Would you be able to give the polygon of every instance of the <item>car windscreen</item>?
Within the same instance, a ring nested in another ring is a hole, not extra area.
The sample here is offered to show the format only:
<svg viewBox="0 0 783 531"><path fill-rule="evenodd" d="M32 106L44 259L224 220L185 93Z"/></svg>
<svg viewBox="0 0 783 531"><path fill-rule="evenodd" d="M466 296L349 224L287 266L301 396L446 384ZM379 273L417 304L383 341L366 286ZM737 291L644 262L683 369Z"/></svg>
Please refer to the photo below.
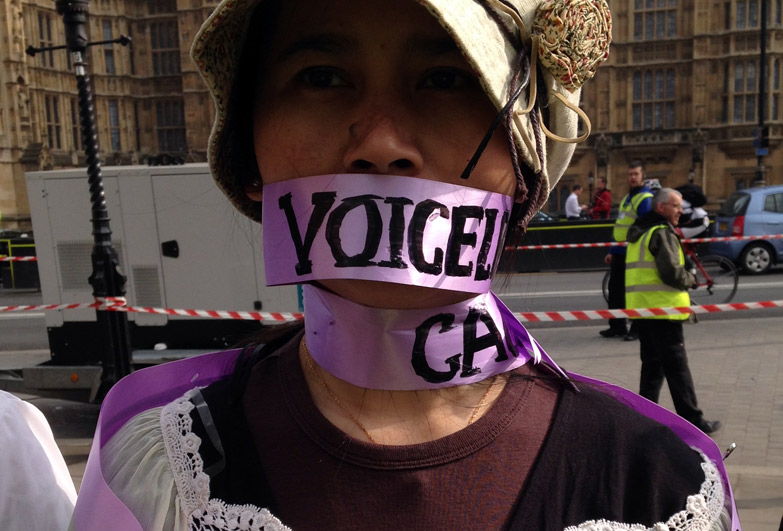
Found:
<svg viewBox="0 0 783 531"><path fill-rule="evenodd" d="M718 212L717 216L730 216L745 215L745 212L750 201L750 195L742 192L734 192L721 206Z"/></svg>

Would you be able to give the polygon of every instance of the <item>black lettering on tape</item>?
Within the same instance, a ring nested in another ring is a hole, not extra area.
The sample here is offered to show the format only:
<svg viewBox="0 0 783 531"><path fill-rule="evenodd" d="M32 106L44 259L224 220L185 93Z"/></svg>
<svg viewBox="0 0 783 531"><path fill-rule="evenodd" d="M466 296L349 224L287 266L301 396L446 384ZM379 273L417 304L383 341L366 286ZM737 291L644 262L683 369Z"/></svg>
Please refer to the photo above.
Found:
<svg viewBox="0 0 783 531"><path fill-rule="evenodd" d="M341 204L332 211L327 221L326 232L326 238L336 262L334 267L365 267L377 264L371 260L377 253L382 235L383 223L376 201L383 198L373 195L361 195L343 199ZM340 232L341 227L346 215L352 210L363 206L367 219L367 230L363 250L358 254L350 256L345 253L342 247Z"/></svg>
<svg viewBox="0 0 783 531"><path fill-rule="evenodd" d="M428 364L426 354L426 342L431 330L438 323L442 324L439 333L444 333L454 328L453 324L456 316L453 314L442 313L429 318L416 328L415 333L415 340L412 352L412 366L416 374L421 377L426 381L432 383L442 383L452 380L460 369L459 354L450 357L445 360L449 367L447 371L439 371L434 369Z"/></svg>
<svg viewBox="0 0 783 531"><path fill-rule="evenodd" d="M452 216L452 226L447 248L445 264L447 276L460 277L467 277L472 274L473 266L473 262L469 261L467 265L460 264L459 261L462 247L467 246L475 248L477 241L477 235L475 232L465 233L465 222L470 218L482 220L484 215L482 206L458 206L453 209Z"/></svg>
<svg viewBox="0 0 783 531"><path fill-rule="evenodd" d="M391 205L391 215L389 225L389 260L383 260L378 263L379 267L384 267L398 269L405 269L409 266L402 259L402 253L403 239L405 231L405 227L404 206L414 204L410 199L403 197L387 197L384 202Z"/></svg>
<svg viewBox="0 0 783 531"><path fill-rule="evenodd" d="M493 263L488 264L486 263L493 239L498 210L496 209L485 209L485 215L486 219L485 224L483 241L477 258L475 280L480 281L486 280L490 278L493 270ZM502 242L499 242L499 247L502 247Z"/></svg>
<svg viewBox="0 0 783 531"><path fill-rule="evenodd" d="M409 250L409 254L411 262L418 271L427 274L438 275L442 272L443 252L442 248L436 247L434 250L433 262L427 262L424 256L423 249L423 241L425 228L430 216L435 210L439 211L440 217L447 219L449 218L449 212L445 205L433 200L425 200L416 205L409 227L408 240Z"/></svg>
<svg viewBox="0 0 783 531"><path fill-rule="evenodd" d="M494 346L497 350L497 355L494 361L499 362L507 360L508 358L502 337L490 314L486 311L475 308L470 308L468 315L463 325L463 339L464 351L462 362L462 371L459 376L463 378L472 376L480 372L480 368L473 366L473 362L475 353ZM488 333L477 338L477 324L479 320L487 327Z"/></svg>
<svg viewBox="0 0 783 531"><path fill-rule="evenodd" d="M308 223L304 241L302 240L297 221L297 216L293 209L291 193L285 194L278 199L279 208L285 212L292 241L294 245L298 261L294 269L298 275L306 275L312 273L312 262L309 257L313 242L317 233L320 228L327 213L335 201L336 192L317 192L312 195L313 212Z"/></svg>

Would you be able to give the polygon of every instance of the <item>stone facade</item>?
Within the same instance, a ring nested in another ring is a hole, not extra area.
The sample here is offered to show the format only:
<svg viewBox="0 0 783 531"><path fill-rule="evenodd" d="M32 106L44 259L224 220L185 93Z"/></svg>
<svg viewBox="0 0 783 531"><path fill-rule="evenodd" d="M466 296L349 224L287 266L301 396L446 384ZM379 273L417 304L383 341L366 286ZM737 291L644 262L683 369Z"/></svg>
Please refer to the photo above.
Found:
<svg viewBox="0 0 783 531"><path fill-rule="evenodd" d="M714 210L734 189L758 185L759 175L754 135L759 125L758 115L761 8L762 0L608 0L613 16L613 41L608 61L599 68L595 78L585 85L581 105L592 121L592 136L579 146L571 164L550 204L551 211L559 210L558 200L567 196L561 189L579 183L588 188L590 175L607 177L615 203L628 191L627 164L633 159L645 160L648 178L658 178L664 186L678 186L690 181L702 186L709 199L708 208ZM766 0L768 12L766 39L766 113L764 125L769 127L769 154L763 157L763 183L783 184L783 151L780 147L783 136L783 7L780 0Z"/></svg>
<svg viewBox="0 0 783 531"><path fill-rule="evenodd" d="M189 58L189 48L199 26L217 4L216 0L91 0L87 31L92 42L128 35L133 41L128 47L117 44L90 46L87 55L100 153L105 164L146 163L147 159L164 153L191 161L205 161L207 139L214 112L207 92ZM84 166L76 82L68 52L61 50L30 55L24 53L28 46L64 45L64 25L53 0L0 0L0 58L0 116L0 229L24 227L30 222L24 171Z"/></svg>
<svg viewBox="0 0 783 531"><path fill-rule="evenodd" d="M664 185L676 186L692 180L704 188L713 209L738 186L751 186L759 179L754 134L758 126L760 0L609 0L613 15L613 41L610 57L583 91L582 106L592 120L592 136L578 147L571 165L550 201L550 211L560 210L567 194L562 192L578 182L590 190L590 177L607 176L615 203L627 192L626 168L629 161L638 157L646 161L648 177L658 178ZM214 111L209 96L189 58L189 48L199 26L215 6L216 0L91 0L88 32L93 42L130 34L133 44L124 48L118 44L91 47L87 57L92 83L99 146L105 163L145 163L148 157L166 153L194 161L203 161ZM30 219L23 172L83 165L76 84L67 51L46 52L32 57L24 53L27 46L64 45L63 23L52 0L0 0L0 136L0 228L11 228ZM783 11L782 0L763 0L769 4L766 54L769 152L763 159L766 184L783 184L783 149L779 149L783 135Z"/></svg>

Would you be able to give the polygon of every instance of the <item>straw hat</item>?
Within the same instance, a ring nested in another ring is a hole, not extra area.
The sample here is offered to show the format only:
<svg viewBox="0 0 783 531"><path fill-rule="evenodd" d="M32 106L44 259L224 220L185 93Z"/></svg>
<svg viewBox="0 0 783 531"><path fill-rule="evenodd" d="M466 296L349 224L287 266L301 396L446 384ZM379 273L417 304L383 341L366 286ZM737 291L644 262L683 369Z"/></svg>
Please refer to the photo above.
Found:
<svg viewBox="0 0 783 531"><path fill-rule="evenodd" d="M578 108L581 85L607 56L611 37L611 17L605 0L416 0L434 15L459 46L463 54L477 73L488 97L498 110L509 101L509 88L519 60L520 40L533 63L541 62L542 84L531 79L530 88L546 86L545 100L547 104L546 126L535 134L530 115L524 113L530 92L525 90L515 104L514 133L522 158L527 165L542 176L544 192L538 196L539 207L567 167L575 147L573 142L583 140L587 135L577 138L578 111L589 129L589 120ZM191 55L215 102L216 115L209 141L208 160L216 182L238 209L253 219L260 220L260 207L246 197L247 173L257 174L256 161L252 153L251 130L241 127L242 120L247 121L249 102L242 102L247 107L238 107L240 87L251 84L236 81L252 13L262 0L222 0L197 34L191 50Z"/></svg>

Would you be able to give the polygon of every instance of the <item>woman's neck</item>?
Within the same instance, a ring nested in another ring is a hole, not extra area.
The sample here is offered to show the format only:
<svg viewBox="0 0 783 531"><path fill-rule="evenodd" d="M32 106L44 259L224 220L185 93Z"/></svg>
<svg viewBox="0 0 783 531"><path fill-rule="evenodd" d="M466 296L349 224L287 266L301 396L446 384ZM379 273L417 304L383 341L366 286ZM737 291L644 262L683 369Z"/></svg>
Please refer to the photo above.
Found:
<svg viewBox="0 0 783 531"><path fill-rule="evenodd" d="M394 391L363 388L335 377L315 363L307 348L304 336L299 347L299 360L311 395L318 410L335 426L356 439L388 445L407 445L428 442L456 433L481 418L492 406L501 394L507 380L507 374L502 374L473 384L436 389L409 391Z"/></svg>
<svg viewBox="0 0 783 531"><path fill-rule="evenodd" d="M447 306L404 310L367 307L313 286L305 286L304 296L307 346L316 363L332 376L361 388L380 390L412 391L458 387L490 379L540 357L539 349L510 311L491 293L485 293L464 301ZM520 329L515 335L507 334L515 325Z"/></svg>

